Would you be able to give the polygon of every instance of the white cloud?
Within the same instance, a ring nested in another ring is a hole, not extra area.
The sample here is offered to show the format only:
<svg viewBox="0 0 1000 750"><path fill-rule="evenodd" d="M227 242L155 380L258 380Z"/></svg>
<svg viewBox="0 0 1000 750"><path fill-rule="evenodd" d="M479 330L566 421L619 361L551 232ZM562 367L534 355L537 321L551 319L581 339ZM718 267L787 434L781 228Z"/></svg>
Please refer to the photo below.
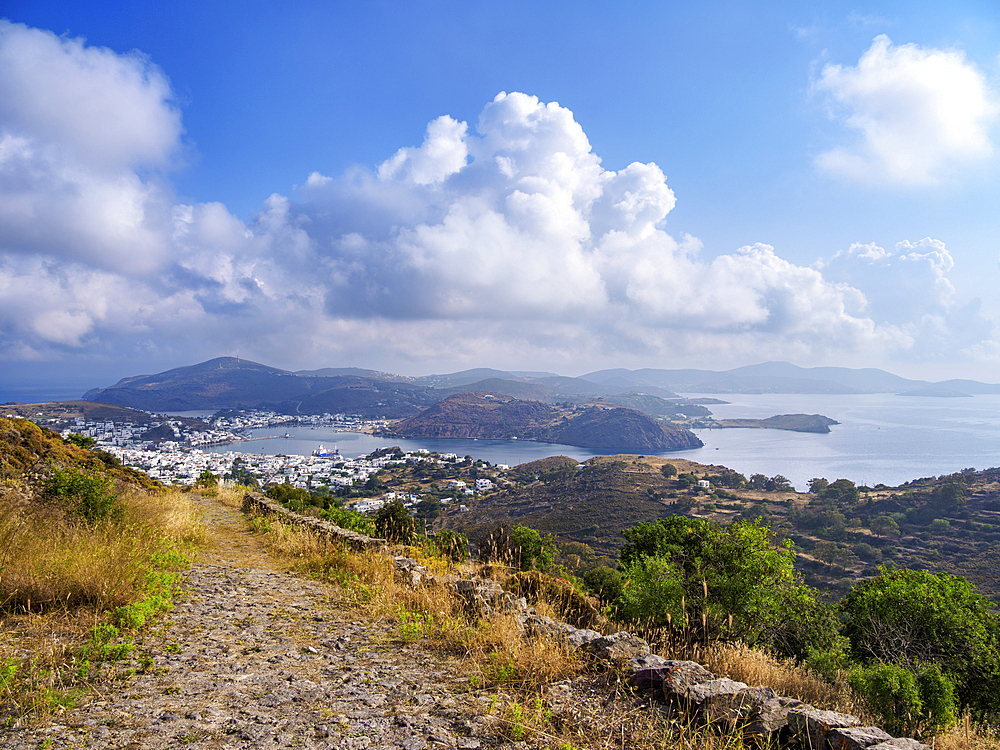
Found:
<svg viewBox="0 0 1000 750"><path fill-rule="evenodd" d="M9 252L39 253L105 268L148 273L160 267L170 253L164 235L171 197L169 188L157 178L138 174L168 166L180 148L181 124L179 112L173 104L168 81L154 65L137 53L118 55L107 49L87 47L82 40L61 38L47 32L0 20L0 246Z"/></svg>
<svg viewBox="0 0 1000 750"><path fill-rule="evenodd" d="M147 57L137 52L121 55L105 48L87 47L84 40L58 37L52 33L0 20L0 122L13 133L30 133L41 144L52 147L97 170L139 166L166 166L175 154L182 131L180 111L174 106L168 79Z"/></svg>
<svg viewBox="0 0 1000 750"><path fill-rule="evenodd" d="M824 151L816 160L817 167L830 174L868 184L910 187L934 184L959 167L991 157L994 150L989 131L996 120L998 108L984 75L960 51L922 48L913 44L894 46L886 35L877 36L855 67L827 64L813 83L814 90L827 96L834 117L858 133L858 142Z"/></svg>
<svg viewBox="0 0 1000 750"><path fill-rule="evenodd" d="M763 243L712 257L695 237L669 235L663 225L676 200L658 164L636 162L620 170L605 170L570 109L520 93L500 93L477 117L475 129L447 115L430 122L422 146L402 148L373 171L358 168L338 177L309 173L295 200L275 192L250 224L237 219L222 203L178 203L163 171L182 146L180 121L166 79L145 58L102 50L12 24L0 25L0 88L17 101L0 101L0 350L8 360L72 355L142 357L167 351L188 360L236 351L263 361L306 366L325 361L425 369L429 363L491 363L574 370L614 364L770 358L814 361L832 356L882 356L888 351L920 350L922 336L938 342L952 326L972 320L980 337L960 342L970 356L991 356L990 332L972 306L959 307L948 276L953 260L942 243L928 239L895 247L856 246L814 269L797 266ZM70 86L90 94L78 119L51 103L26 101L46 70L69 83L45 94L75 107ZM124 132L110 139L95 123L117 116ZM898 307L881 288L897 290L908 306Z"/></svg>
<svg viewBox="0 0 1000 750"><path fill-rule="evenodd" d="M468 153L465 138L467 123L457 121L446 115L438 118L428 125L424 143L418 148L400 148L395 155L380 166L378 172L381 179L397 179L411 182L418 185L426 185L440 182L461 169L466 164Z"/></svg>

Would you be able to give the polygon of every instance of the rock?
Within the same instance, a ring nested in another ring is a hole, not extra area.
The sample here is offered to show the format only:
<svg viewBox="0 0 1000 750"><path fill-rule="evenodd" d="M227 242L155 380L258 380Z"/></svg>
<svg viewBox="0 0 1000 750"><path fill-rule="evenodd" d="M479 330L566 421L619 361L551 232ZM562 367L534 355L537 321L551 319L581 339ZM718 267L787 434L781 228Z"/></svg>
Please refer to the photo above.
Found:
<svg viewBox="0 0 1000 750"><path fill-rule="evenodd" d="M689 661L670 661L665 667L665 671L662 675L662 692L665 699L669 701L685 696L688 688L699 683L714 680L715 676L703 666L695 662Z"/></svg>
<svg viewBox="0 0 1000 750"><path fill-rule="evenodd" d="M624 631L612 635L599 637L590 641L585 647L586 651L594 655L600 660L615 664L625 664L634 657L649 654L650 650L649 644L645 641Z"/></svg>
<svg viewBox="0 0 1000 750"><path fill-rule="evenodd" d="M893 739L889 734L877 727L833 727L827 733L827 744L835 750L866 750L872 746Z"/></svg>
<svg viewBox="0 0 1000 750"><path fill-rule="evenodd" d="M931 750L930 747L914 739L908 738L893 738L869 747L869 750Z"/></svg>
<svg viewBox="0 0 1000 750"><path fill-rule="evenodd" d="M629 667L631 674L628 681L632 688L641 692L652 692L662 696L662 685L665 674L669 672L671 664L677 663L655 654L645 654L637 656L630 660Z"/></svg>
<svg viewBox="0 0 1000 750"><path fill-rule="evenodd" d="M734 695L749 688L746 684L726 678L717 679L698 683L689 686L682 697L682 700L686 700L693 706L701 707L702 713L708 721L711 721L711 704L717 700L723 706L727 704Z"/></svg>
<svg viewBox="0 0 1000 750"><path fill-rule="evenodd" d="M832 711L824 711L809 707L802 707L790 710L787 715L788 727L802 747L820 750L826 748L827 734L831 728L859 727L862 723L857 717Z"/></svg>

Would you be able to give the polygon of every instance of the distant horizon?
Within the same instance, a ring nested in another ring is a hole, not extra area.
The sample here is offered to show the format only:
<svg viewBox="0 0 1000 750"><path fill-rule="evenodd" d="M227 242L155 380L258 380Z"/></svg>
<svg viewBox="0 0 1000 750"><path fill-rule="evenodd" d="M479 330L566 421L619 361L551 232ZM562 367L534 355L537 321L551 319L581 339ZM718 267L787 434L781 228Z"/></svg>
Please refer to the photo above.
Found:
<svg viewBox="0 0 1000 750"><path fill-rule="evenodd" d="M454 375L482 369L508 373L527 372L541 373L546 371L530 368L504 369L484 366L468 367L456 370L427 372L419 375L414 375L351 365L311 367L293 370L241 356L231 355L222 355L197 362L191 362L151 372L135 372L122 374L110 382L88 385L82 388L72 384L48 383L12 387L4 382L0 382L0 402L41 403L52 401L63 401L82 400L82 395L91 390L110 387L127 378L152 375L202 364L218 359L231 358L263 366L295 373L329 369L355 369L381 372L388 375L413 378ZM751 364L728 368L682 367L599 368L574 375L548 371L550 376L577 378L605 370L622 369L632 372L640 370L697 370L721 373L773 363L787 364L807 370L838 366L803 367L783 360L763 360ZM1000 380L992 381L969 378L944 378L936 381L918 378L909 378L882 368L856 368L844 367L845 370L876 370L908 380L928 383L932 385L955 380L965 380L988 385L1000 385ZM50 396L28 399L17 396L28 393L37 395L48 394Z"/></svg>

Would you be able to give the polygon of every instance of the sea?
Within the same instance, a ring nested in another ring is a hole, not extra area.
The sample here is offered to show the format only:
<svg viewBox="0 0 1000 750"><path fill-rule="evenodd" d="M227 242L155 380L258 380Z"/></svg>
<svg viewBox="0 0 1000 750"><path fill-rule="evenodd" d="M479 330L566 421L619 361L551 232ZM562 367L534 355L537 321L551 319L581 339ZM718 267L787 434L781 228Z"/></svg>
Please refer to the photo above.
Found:
<svg viewBox="0 0 1000 750"><path fill-rule="evenodd" d="M943 398L878 394L850 395L776 394L684 394L688 397L707 396L730 402L708 406L716 418L763 418L779 414L821 414L839 422L827 435L768 429L704 429L695 431L706 445L699 449L651 454L729 467L743 474L783 475L801 492L813 477L849 479L860 485L898 485L913 479L957 472L967 468L983 469L1000 466L1000 395ZM392 444L406 450L424 449L467 456L509 466L561 454L582 461L600 454L573 446L516 440L424 439L386 438L319 427L277 427L253 431L253 436L291 435L214 447L209 450L266 454L309 455L320 443L352 459Z"/></svg>

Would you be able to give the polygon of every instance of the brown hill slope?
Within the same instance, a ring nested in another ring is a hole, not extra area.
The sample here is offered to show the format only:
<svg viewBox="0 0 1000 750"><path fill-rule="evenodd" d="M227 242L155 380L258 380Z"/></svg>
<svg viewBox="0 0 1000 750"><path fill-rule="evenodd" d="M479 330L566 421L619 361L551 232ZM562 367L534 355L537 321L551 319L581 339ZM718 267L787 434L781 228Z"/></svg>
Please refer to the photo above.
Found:
<svg viewBox="0 0 1000 750"><path fill-rule="evenodd" d="M474 393L451 396L416 416L395 425L393 434L403 437L437 437L493 439L527 439L578 446L600 451L646 451L655 452L699 447L703 444L693 433L668 427L637 411L604 403L598 403L575 407L553 407L534 401L525 401L494 393Z"/></svg>

